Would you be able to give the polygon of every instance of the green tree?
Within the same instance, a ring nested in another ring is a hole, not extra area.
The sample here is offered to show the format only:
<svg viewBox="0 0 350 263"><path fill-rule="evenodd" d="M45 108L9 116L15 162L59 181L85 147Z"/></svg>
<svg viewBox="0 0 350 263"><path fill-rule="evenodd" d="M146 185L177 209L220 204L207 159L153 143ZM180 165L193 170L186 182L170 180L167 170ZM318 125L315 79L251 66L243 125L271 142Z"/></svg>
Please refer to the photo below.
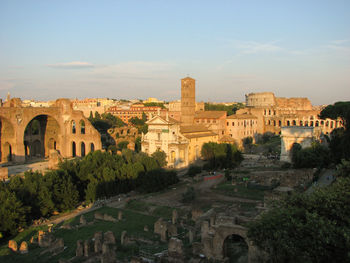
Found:
<svg viewBox="0 0 350 263"><path fill-rule="evenodd" d="M327 187L321 188L310 194L298 194L288 195L280 201L275 202L270 210L262 214L259 219L249 224L248 238L253 241L255 245L268 253L272 262L349 262L350 258L349 252L350 248L350 193L348 190L350 186L350 178L340 178L333 184Z"/></svg>
<svg viewBox="0 0 350 263"><path fill-rule="evenodd" d="M128 141L122 141L117 144L117 148L118 150L127 149L127 147L129 143Z"/></svg>
<svg viewBox="0 0 350 263"><path fill-rule="evenodd" d="M22 203L16 196L17 195L2 185L0 187L0 233L3 233L4 236L7 236L16 234L19 228L26 226L26 214L30 208L26 208Z"/></svg>
<svg viewBox="0 0 350 263"><path fill-rule="evenodd" d="M323 119L329 118L335 120L340 119L344 127L337 128L333 130L330 137L330 141L329 146L332 153L333 157L335 163L339 163L343 159L350 159L350 101L346 102L337 102L333 105L329 105L321 111L319 117Z"/></svg>
<svg viewBox="0 0 350 263"><path fill-rule="evenodd" d="M151 154L151 155L157 162L160 168L161 167L165 167L167 164L166 158L166 154L165 152L161 150L158 150Z"/></svg>

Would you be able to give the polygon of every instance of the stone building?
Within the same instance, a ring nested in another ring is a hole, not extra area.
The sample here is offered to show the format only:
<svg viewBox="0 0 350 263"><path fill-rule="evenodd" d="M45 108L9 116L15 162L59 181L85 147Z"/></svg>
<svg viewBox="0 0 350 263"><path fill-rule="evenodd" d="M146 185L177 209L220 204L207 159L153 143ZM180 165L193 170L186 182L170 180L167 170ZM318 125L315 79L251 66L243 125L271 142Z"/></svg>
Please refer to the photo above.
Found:
<svg viewBox="0 0 350 263"><path fill-rule="evenodd" d="M146 122L148 125L148 131L146 135L142 134L142 139L141 148L143 152L150 154L158 150L162 150L166 153L168 165L174 167L178 167L187 166L189 162L188 155L188 147L189 143L188 139L183 136L180 132L180 124L178 121L167 116L164 118L158 115Z"/></svg>
<svg viewBox="0 0 350 263"><path fill-rule="evenodd" d="M226 124L227 112L225 111L200 111L195 113L194 119L194 123L196 124L200 124L206 127L211 131L217 134L220 138L226 134Z"/></svg>
<svg viewBox="0 0 350 263"><path fill-rule="evenodd" d="M148 127L148 133L142 136L142 151L151 154L158 149L164 151L167 155L168 165L174 167L181 167L186 166L200 157L200 152L203 144L207 142L217 142L219 135L212 130L216 130L221 133L224 129L226 118L226 114L219 113L219 118L225 119L217 122L215 118L208 115L208 119L203 115L196 115L202 117L197 120L205 120L205 125L195 123L196 116L195 90L195 80L188 77L181 80L181 110L180 121L170 117L171 111L162 113L158 110L158 115L147 121ZM175 104L168 107L175 110Z"/></svg>
<svg viewBox="0 0 350 263"><path fill-rule="evenodd" d="M128 109L124 109L117 106L115 106L108 108L107 112L112 114L118 117L124 122L128 124L130 119L133 118L138 117L136 118L142 119L143 114L146 114L147 119L151 113L152 116L153 115L159 114L157 113L160 112L165 115L166 109L162 109L161 107L157 106L144 106L143 104L137 103L138 104L134 104Z"/></svg>
<svg viewBox="0 0 350 263"><path fill-rule="evenodd" d="M226 120L227 122L227 133L230 137L235 139L238 146L242 146L242 138L249 137L250 137L254 138L257 133L258 122L257 117L251 114L233 114L235 115L228 116Z"/></svg>
<svg viewBox="0 0 350 263"><path fill-rule="evenodd" d="M195 106L195 80L189 77L187 77L181 80L181 125L185 126L192 125L194 124Z"/></svg>
<svg viewBox="0 0 350 263"><path fill-rule="evenodd" d="M15 98L4 103L0 110L0 126L1 128L0 141L1 148L0 153L2 163L9 162L23 162L32 158L48 158L50 150L57 150L65 158L79 156L84 156L91 151L102 149L101 138L99 133L84 116L82 112L73 110L72 104L69 99L59 99L50 107L22 107L21 99Z"/></svg>
<svg viewBox="0 0 350 263"><path fill-rule="evenodd" d="M333 120L329 119L323 120L318 117L321 109L312 106L310 101L306 98L281 98L277 97L271 92L265 92L261 93L251 93L246 96L246 107L237 111L235 115L228 116L228 119L239 119L251 122L255 126L245 125L243 130L241 125L240 131L234 135L231 136L240 144L242 140L253 132L255 134L262 134L266 132L277 134L281 134L281 128L286 126L315 127L319 127L322 133L328 134L335 128L343 126L340 120ZM233 132L232 123L234 121L227 121L227 133ZM252 116L253 116L257 119L253 120ZM244 118L245 115L247 119Z"/></svg>
<svg viewBox="0 0 350 263"><path fill-rule="evenodd" d="M314 140L319 140L321 135L320 127L311 127L295 126L290 127L281 127L281 151L280 160L282 161L291 162L291 150L295 142L296 143L300 144L302 148L310 147Z"/></svg>

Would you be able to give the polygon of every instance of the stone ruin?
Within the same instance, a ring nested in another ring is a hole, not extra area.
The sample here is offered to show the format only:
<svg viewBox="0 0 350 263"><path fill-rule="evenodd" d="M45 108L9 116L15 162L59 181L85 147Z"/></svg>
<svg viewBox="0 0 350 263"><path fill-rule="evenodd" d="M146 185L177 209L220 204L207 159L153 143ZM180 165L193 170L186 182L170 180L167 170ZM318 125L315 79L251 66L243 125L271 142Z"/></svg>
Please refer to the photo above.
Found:
<svg viewBox="0 0 350 263"><path fill-rule="evenodd" d="M58 150L52 149L49 152L49 156L48 169L58 169L59 163L61 163L63 161L63 157L62 156L59 152Z"/></svg>
<svg viewBox="0 0 350 263"><path fill-rule="evenodd" d="M155 222L154 227L154 233L159 234L160 236L161 241L166 242L168 238L168 237L172 237L177 236L177 228L176 224L173 224L169 222L163 220L163 218L160 218Z"/></svg>
<svg viewBox="0 0 350 263"><path fill-rule="evenodd" d="M101 231L95 233L93 238L90 240L84 240L86 241L79 240L77 241L76 258L83 257L87 258L89 262L113 263L117 262L116 261L116 240L114 235L112 231L108 231L103 234Z"/></svg>
<svg viewBox="0 0 350 263"><path fill-rule="evenodd" d="M8 179L8 168L6 167L0 167L0 181L4 181Z"/></svg>
<svg viewBox="0 0 350 263"><path fill-rule="evenodd" d="M10 248L13 252L17 252L18 248L17 242L14 240L10 240L8 244L9 250Z"/></svg>
<svg viewBox="0 0 350 263"><path fill-rule="evenodd" d="M22 254L27 254L28 252L28 243L26 241L22 241L21 246L20 244L19 252Z"/></svg>
<svg viewBox="0 0 350 263"><path fill-rule="evenodd" d="M185 262L184 259L184 255L183 242L179 239L173 237L169 240L168 247L168 262L171 263L181 263Z"/></svg>
<svg viewBox="0 0 350 263"><path fill-rule="evenodd" d="M118 222L118 220L112 216L107 214L102 214L97 212L94 214L94 218L97 220L100 220L112 222Z"/></svg>

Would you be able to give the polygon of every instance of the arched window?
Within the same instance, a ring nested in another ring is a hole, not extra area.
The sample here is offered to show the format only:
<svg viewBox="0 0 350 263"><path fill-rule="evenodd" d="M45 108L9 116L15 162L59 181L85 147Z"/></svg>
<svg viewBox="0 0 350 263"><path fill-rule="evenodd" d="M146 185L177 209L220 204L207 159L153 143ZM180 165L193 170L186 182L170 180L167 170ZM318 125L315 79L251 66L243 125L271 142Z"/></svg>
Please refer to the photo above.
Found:
<svg viewBox="0 0 350 263"><path fill-rule="evenodd" d="M303 126L303 121L300 121L300 126Z"/></svg>
<svg viewBox="0 0 350 263"><path fill-rule="evenodd" d="M76 144L73 140L72 145L72 157L76 157Z"/></svg>
<svg viewBox="0 0 350 263"><path fill-rule="evenodd" d="M85 155L85 143L83 142L81 142L81 157L84 157Z"/></svg>
<svg viewBox="0 0 350 263"><path fill-rule="evenodd" d="M76 124L74 120L71 122L72 128L72 133L75 134L76 132Z"/></svg>
<svg viewBox="0 0 350 263"><path fill-rule="evenodd" d="M80 132L81 134L85 134L85 123L82 119L80 122Z"/></svg>
<svg viewBox="0 0 350 263"><path fill-rule="evenodd" d="M291 121L287 120L287 126L290 126L290 122Z"/></svg>
<svg viewBox="0 0 350 263"><path fill-rule="evenodd" d="M296 121L294 119L292 123L293 123L293 126L296 126Z"/></svg>
<svg viewBox="0 0 350 263"><path fill-rule="evenodd" d="M92 142L90 145L90 152L93 152L94 150L94 144Z"/></svg>

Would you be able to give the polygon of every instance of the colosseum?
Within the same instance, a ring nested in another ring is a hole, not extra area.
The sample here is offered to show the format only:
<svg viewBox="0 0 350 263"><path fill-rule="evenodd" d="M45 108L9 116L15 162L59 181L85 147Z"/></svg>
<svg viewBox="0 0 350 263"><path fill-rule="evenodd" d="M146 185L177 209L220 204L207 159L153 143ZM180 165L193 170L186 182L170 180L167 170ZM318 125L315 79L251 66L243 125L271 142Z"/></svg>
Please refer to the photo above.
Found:
<svg viewBox="0 0 350 263"><path fill-rule="evenodd" d="M246 137L269 132L276 134L281 134L281 127L291 126L314 127L319 127L319 128L323 134L329 134L334 129L342 126L341 120L321 119L318 116L322 108L313 106L308 98L287 98L275 97L274 93L270 92L263 92L261 93L251 93L246 95L246 107L237 111L236 114L228 117L232 123L228 122L227 125L227 133L234 135L236 141L241 145L241 140ZM252 132L252 128L254 128L254 133Z"/></svg>

